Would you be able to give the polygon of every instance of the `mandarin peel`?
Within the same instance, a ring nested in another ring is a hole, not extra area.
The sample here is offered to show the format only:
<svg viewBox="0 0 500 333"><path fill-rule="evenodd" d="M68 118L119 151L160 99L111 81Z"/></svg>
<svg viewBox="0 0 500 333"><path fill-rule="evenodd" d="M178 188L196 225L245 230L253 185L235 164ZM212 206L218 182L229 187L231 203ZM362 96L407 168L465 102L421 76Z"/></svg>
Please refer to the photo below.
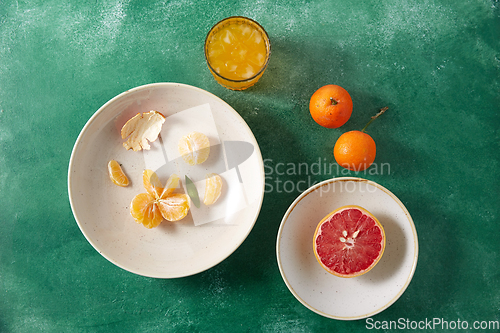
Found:
<svg viewBox="0 0 500 333"><path fill-rule="evenodd" d="M131 149L134 151L139 151L143 149L149 150L150 146L148 142L152 142L156 140L161 132L162 126L165 120L165 116L159 112L152 110L150 112L138 113L124 124L121 130L121 135L122 139L129 138L122 144L127 150Z"/></svg>

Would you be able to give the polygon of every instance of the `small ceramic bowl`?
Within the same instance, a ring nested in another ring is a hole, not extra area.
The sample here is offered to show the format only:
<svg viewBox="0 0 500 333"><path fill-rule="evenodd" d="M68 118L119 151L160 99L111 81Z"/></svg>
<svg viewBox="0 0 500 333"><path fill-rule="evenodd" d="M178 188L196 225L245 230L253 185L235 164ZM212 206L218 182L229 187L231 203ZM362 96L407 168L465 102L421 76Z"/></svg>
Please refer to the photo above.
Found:
<svg viewBox="0 0 500 333"><path fill-rule="evenodd" d="M307 308L325 317L343 320L353 320L366 318L374 315L389 307L403 294L410 282L416 269L418 254L418 240L416 230L410 214L398 198L388 190L375 182L359 178L345 177L330 179L315 185L303 192L292 204L283 217L277 239L277 258L280 271L285 283L294 296ZM365 274L354 278L341 278L328 273L316 260L313 249L313 238L317 225L324 217L335 209L347 205L358 205L368 210L377 218L384 228L386 236L386 246L383 256L374 268Z"/></svg>

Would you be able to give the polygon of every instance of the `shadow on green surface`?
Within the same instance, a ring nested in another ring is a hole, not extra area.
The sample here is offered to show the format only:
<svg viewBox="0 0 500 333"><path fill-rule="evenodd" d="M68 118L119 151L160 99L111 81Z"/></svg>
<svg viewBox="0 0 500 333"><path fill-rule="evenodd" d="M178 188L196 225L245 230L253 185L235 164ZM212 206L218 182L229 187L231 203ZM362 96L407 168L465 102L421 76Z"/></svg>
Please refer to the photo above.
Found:
<svg viewBox="0 0 500 333"><path fill-rule="evenodd" d="M448 215L436 202L428 198L415 198L412 192L412 200L407 200L406 206L410 213L415 224L419 241L419 255L416 272L411 285L418 290L418 294L414 294L413 306L425 313L428 307L443 308L447 306L450 301L449 297L441 297L445 295L451 296L457 291L464 287L460 269L462 265L463 250L460 246L461 241L455 229L453 221L457 221L461 217ZM408 195L403 193L400 197L404 198Z"/></svg>
<svg viewBox="0 0 500 333"><path fill-rule="evenodd" d="M350 55L346 54L332 38L311 37L305 36L292 39L284 37L271 37L272 48L271 58L267 70L259 82L251 89L257 93L264 93L283 97L295 92L300 96L307 96L307 101L316 89L326 84L338 84L342 86L342 82L347 82L353 77L352 73L355 68ZM304 81L308 83L305 87Z"/></svg>

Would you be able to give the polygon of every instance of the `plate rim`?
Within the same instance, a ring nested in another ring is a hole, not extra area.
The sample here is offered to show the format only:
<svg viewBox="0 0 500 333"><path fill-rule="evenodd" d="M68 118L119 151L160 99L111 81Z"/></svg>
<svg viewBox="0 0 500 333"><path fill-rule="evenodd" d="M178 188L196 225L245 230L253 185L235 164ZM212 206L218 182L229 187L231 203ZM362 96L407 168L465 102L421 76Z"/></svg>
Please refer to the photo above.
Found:
<svg viewBox="0 0 500 333"><path fill-rule="evenodd" d="M385 310L397 301L406 290L410 283L415 273L418 260L419 248L417 231L413 220L407 209L400 199L389 190L383 186L373 181L358 177L337 177L322 181L310 187L303 192L294 200L285 213L281 221L277 236L276 247L276 253L279 270L282 278L289 290L296 299L308 309L322 316L333 319L342 320L358 320L367 318L377 314ZM369 184L383 191L391 197L403 210L412 230L415 252L411 269L405 283L396 295L383 306L371 312L356 316L341 316L329 314L321 311L315 308L302 299L297 293L286 277L280 258L280 244L284 227L288 218L298 204L299 205L301 200L318 188L324 185L342 181L355 181Z"/></svg>
<svg viewBox="0 0 500 333"><path fill-rule="evenodd" d="M260 147L253 133L248 124L236 110L226 102L216 95L201 88L182 83L170 82L155 82L134 87L120 93L107 101L95 111L82 128L74 143L69 160L67 176L67 186L68 196L73 217L85 238L98 253L107 260L116 266L131 273L141 276L163 279L180 278L198 274L218 265L225 260L241 246L253 229L261 212L265 193L265 181L264 164ZM238 121L245 125L247 133L252 140L253 138L254 149L258 157L259 170L262 175L262 185L260 190L258 191L260 198L256 204L256 208L246 231L234 248L230 249L224 256L210 264L202 266L199 270L191 270L187 273L177 274L154 274L142 273L136 270L131 269L124 264L121 264L104 253L100 248L85 231L80 220L75 211L75 201L76 195L72 195L72 175L76 159L77 151L85 134L106 107L130 93L158 87L181 87L187 89L191 89L206 95L224 105L228 111L232 113Z"/></svg>

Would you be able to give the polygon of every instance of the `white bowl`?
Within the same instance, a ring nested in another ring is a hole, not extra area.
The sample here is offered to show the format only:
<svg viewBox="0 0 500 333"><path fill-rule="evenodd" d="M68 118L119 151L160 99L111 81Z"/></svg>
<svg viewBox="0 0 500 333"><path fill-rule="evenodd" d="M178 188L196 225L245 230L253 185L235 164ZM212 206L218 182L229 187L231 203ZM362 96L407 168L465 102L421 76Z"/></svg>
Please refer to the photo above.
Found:
<svg viewBox="0 0 500 333"><path fill-rule="evenodd" d="M175 278L199 273L221 262L237 249L251 231L260 211L264 193L264 167L259 147L249 127L237 112L219 98L199 88L175 83L157 83L134 88L115 97L100 108L90 119L81 132L74 146L69 165L68 178L69 197L73 213L80 229L92 246L109 261L126 270L139 275L160 278ZM176 172L183 182L185 173L202 188L204 181L203 175L209 172L219 173L223 178L225 187L219 201L212 206L196 208L193 204L187 217L177 222L163 222L157 228L147 229L134 221L129 212L130 202L135 195L143 192L142 173L145 168L161 171L159 175L164 182L169 173ZM151 150L136 152L124 149L120 131L126 121L139 112L145 112L156 110L166 116L160 138L151 144ZM192 130L205 131L212 145L211 156L205 163L189 168L177 158L171 148L176 147L180 135ZM129 187L120 187L112 184L107 172L107 162L112 159L118 160L131 181ZM245 143L247 156L236 160L239 165L229 165L226 143Z"/></svg>
<svg viewBox="0 0 500 333"><path fill-rule="evenodd" d="M293 202L282 219L277 238L277 258L280 271L287 286L292 293L304 306L325 317L343 320L353 320L366 318L375 315L392 305L404 292L412 279L416 267L418 255L418 240L416 230L409 212L397 197L379 184L365 179L350 177L344 177L327 180L313 186L305 191ZM377 218L384 228L386 236L386 246L383 256L374 268L363 275L352 278L340 278L329 273L317 262L313 250L313 236L319 221L333 210L346 205L357 205L365 208Z"/></svg>

